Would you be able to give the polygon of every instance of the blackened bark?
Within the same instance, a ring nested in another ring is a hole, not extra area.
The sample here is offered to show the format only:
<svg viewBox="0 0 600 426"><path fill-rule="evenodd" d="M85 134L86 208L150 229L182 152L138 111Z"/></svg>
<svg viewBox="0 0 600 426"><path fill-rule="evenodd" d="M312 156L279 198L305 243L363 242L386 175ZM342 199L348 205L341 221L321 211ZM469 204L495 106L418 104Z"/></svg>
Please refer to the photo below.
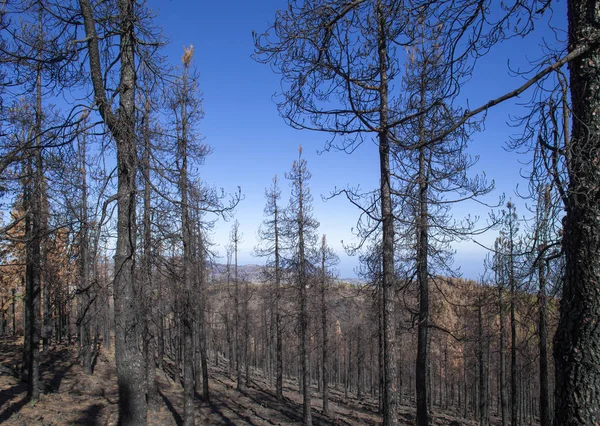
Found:
<svg viewBox="0 0 600 426"><path fill-rule="evenodd" d="M186 61L184 60L183 80L178 102L181 106L180 119L181 133L178 137L178 156L181 162L179 173L179 186L181 197L181 217L183 252L183 283L184 287L183 336L183 353L184 411L184 426L195 426L194 389L194 377L193 373L194 359L193 328L194 319L191 305L193 293L193 277L192 266L193 258L192 235L189 204L188 173L188 117L186 109L187 104L185 99L188 95L188 75L191 57Z"/></svg>
<svg viewBox="0 0 600 426"><path fill-rule="evenodd" d="M12 330L12 335L15 336L16 334L16 311L15 307L16 303L16 290L17 289L13 288L11 294L12 295L11 300L11 310Z"/></svg>
<svg viewBox="0 0 600 426"><path fill-rule="evenodd" d="M572 116L572 136L568 154L569 191L564 222L563 245L566 263L562 297L560 304L560 319L554 342L556 373L555 425L588 425L600 422L600 329L597 324L600 313L600 170L598 164L600 153L600 116L598 109L600 102L600 50L594 49L569 63ZM599 4L594 0L570 1L568 3L569 51L598 37L600 31L598 26Z"/></svg>
<svg viewBox="0 0 600 426"><path fill-rule="evenodd" d="M21 374L24 379L27 377L31 354L30 323L30 300L32 296L32 286L30 269L30 263L29 259L31 255L31 245L26 243L25 252L26 263L24 276L22 278L22 286L25 290L23 301L23 323L24 341L22 355ZM27 242L31 239L31 218L28 213L25 218L25 238ZM24 206L31 206L31 195L30 184L26 183L24 187ZM28 207L25 207L26 212Z"/></svg>
<svg viewBox="0 0 600 426"><path fill-rule="evenodd" d="M279 198L277 183L277 176L274 180L272 196L273 221L275 268L275 317L276 339L276 398L281 401L283 398L283 343L282 322L280 310L281 300L281 266L280 243L280 212L277 202Z"/></svg>
<svg viewBox="0 0 600 426"><path fill-rule="evenodd" d="M540 372L540 398L539 402L540 414L540 424L547 425L551 424L550 416L549 397L548 368L547 327L546 287L547 277L546 267L544 259L540 259L538 266L539 292L538 296L539 314L539 322L538 326L539 340L539 350L540 358L539 362Z"/></svg>
<svg viewBox="0 0 600 426"><path fill-rule="evenodd" d="M511 210L512 205L509 201L508 207L509 223L509 238L508 242L509 246L508 269L509 275L510 297L510 314L511 336L511 367L510 371L511 389L511 425L515 426L519 424L518 416L519 400L519 391L517 377L517 351L516 310L516 284L514 259L515 219L514 210Z"/></svg>
<svg viewBox="0 0 600 426"><path fill-rule="evenodd" d="M201 298L199 315L200 315L199 325L200 329L199 331L200 335L200 351L202 375L202 397L204 402L209 403L210 401L209 381L208 368L207 343L207 331L204 307L204 298L206 293L203 291L204 285L202 280L201 282ZM203 281L206 278L202 278Z"/></svg>
<svg viewBox="0 0 600 426"><path fill-rule="evenodd" d="M323 234L322 241L322 245L321 250L322 254L321 263L321 295L322 343L322 399L323 415L329 416L329 372L328 368L329 358L328 345L329 347L328 332L328 313L326 296L327 284L326 259L326 238Z"/></svg>
<svg viewBox="0 0 600 426"><path fill-rule="evenodd" d="M48 353L50 343L52 336L51 309L51 291L49 283L42 270L41 281L43 281L43 322L42 345L43 353ZM46 258L45 249L43 247L41 257L41 264L46 265ZM48 229L45 223L46 217L42 218L44 230Z"/></svg>
<svg viewBox="0 0 600 426"><path fill-rule="evenodd" d="M309 285L308 280L307 262L305 248L305 232L304 225L305 221L304 210L304 176L300 172L298 175L298 205L297 220L298 242L298 259L299 263L298 282L300 301L300 352L301 364L303 403L303 422L304 426L312 426L311 400L311 393L309 363L310 352L309 347L309 331L308 298L307 289ZM299 159L299 168L301 163Z"/></svg>
<svg viewBox="0 0 600 426"><path fill-rule="evenodd" d="M207 281L206 262L206 253L200 221L198 213L199 209L196 209L195 228L195 239L196 245L195 250L198 257L196 267L196 282L199 298L199 305L197 314L198 324L200 364L202 377L202 398L205 403L209 403L210 399L208 369L207 338L208 328L206 324L206 306L205 299L207 296L206 285Z"/></svg>
<svg viewBox="0 0 600 426"><path fill-rule="evenodd" d="M243 385L242 380L241 365L242 361L241 336L240 294L239 289L238 264L239 223L236 221L232 230L232 239L234 254L234 312L235 354L236 376L236 385L238 390L242 389Z"/></svg>
<svg viewBox="0 0 600 426"><path fill-rule="evenodd" d="M276 304L276 398L279 400L283 400L283 343L282 322L280 310L280 292L281 294L280 281L279 254L276 255L276 287L277 285Z"/></svg>
<svg viewBox="0 0 600 426"><path fill-rule="evenodd" d="M423 145L419 151L419 173L418 177L419 195L418 217L416 218L417 226L417 251L416 255L417 265L417 278L419 285L419 313L416 370L417 419L417 426L427 426L429 422L427 387L428 359L428 325L429 303L428 268L428 202L427 198L428 186L426 149ZM420 117L419 122L420 140L424 139L424 121ZM421 86L421 99L423 104L425 87Z"/></svg>
<svg viewBox="0 0 600 426"><path fill-rule="evenodd" d="M250 297L249 284L248 280L245 280L244 303L244 355L245 377L245 383L246 387L250 386L249 366L250 362L249 358L250 330L249 301Z"/></svg>
<svg viewBox="0 0 600 426"><path fill-rule="evenodd" d="M500 324L500 338L499 359L500 369L499 367L500 383L500 394L501 416L502 426L507 426L508 420L506 386L506 367L505 354L506 348L505 335L505 313L503 297L503 284L501 284L498 289L499 318Z"/></svg>
<svg viewBox="0 0 600 426"><path fill-rule="evenodd" d="M483 302L481 298L480 299L477 306L478 314L478 354L479 376L479 422L480 426L487 426L489 422L488 384L488 379L485 356L484 330L482 306Z"/></svg>
<svg viewBox="0 0 600 426"><path fill-rule="evenodd" d="M87 142L85 133L81 138L80 148L81 192L80 231L80 272L81 276L80 295L80 303L82 307L78 321L81 337L80 347L81 351L81 362L84 373L92 375L92 360L93 356L90 325L91 319L90 305L91 301L90 292L90 261L89 238L89 225L87 199L88 195L86 162Z"/></svg>
<svg viewBox="0 0 600 426"><path fill-rule="evenodd" d="M156 338L156 316L161 315L160 310L154 306L161 299L155 300L153 295L156 286L152 271L153 262L152 257L151 224L151 194L150 157L151 143L150 120L150 101L146 99L144 110L143 141L144 145L141 168L144 179L143 202L143 218L142 222L143 232L143 246L141 272L143 278L144 310L144 328L143 345L146 368L146 387L148 406L153 409L158 409L159 399L156 377L156 362L155 358Z"/></svg>
<svg viewBox="0 0 600 426"><path fill-rule="evenodd" d="M27 399L35 402L40 398L39 348L41 333L40 301L41 297L41 273L42 211L43 172L42 168L41 137L42 128L41 75L41 67L38 65L36 87L37 91L36 102L35 135L35 147L33 161L33 166L30 220L30 236L27 240L28 248L26 273L29 273L28 281L29 293L27 298L28 326L26 339L29 339L29 354L27 369L28 373L27 394Z"/></svg>
<svg viewBox="0 0 600 426"><path fill-rule="evenodd" d="M135 96L136 78L134 44L135 40L134 29L136 21L134 0L119 0L120 52L119 103L118 114L114 113L107 98L104 86L102 64L93 8L88 0L79 0L86 36L89 64L96 105L106 125L116 142L117 150L117 236L114 279L115 353L119 392L119 424L124 425L145 425L147 410L145 387L145 368L143 355L138 346L143 325L138 320L139 308L134 286L136 228L135 227L136 182L135 111Z"/></svg>
<svg viewBox="0 0 600 426"><path fill-rule="evenodd" d="M380 169L380 192L382 231L382 291L383 365L383 426L397 425L396 374L396 368L394 360L395 344L393 325L393 292L394 270L394 234L393 215L391 197L391 183L389 134L388 125L388 95L387 58L386 23L381 4L378 4L377 12L378 26L378 51L380 84L379 95L380 99L379 114L379 121L380 129L378 134Z"/></svg>

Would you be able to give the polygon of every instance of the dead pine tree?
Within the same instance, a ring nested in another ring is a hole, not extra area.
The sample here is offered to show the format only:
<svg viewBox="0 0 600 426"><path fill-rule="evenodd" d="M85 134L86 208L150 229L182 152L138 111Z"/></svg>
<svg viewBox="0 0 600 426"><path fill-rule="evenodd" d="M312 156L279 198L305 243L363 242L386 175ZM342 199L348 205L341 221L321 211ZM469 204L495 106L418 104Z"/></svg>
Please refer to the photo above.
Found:
<svg viewBox="0 0 600 426"><path fill-rule="evenodd" d="M94 353L94 348L92 342L92 332L91 328L92 316L91 308L92 302L92 288L90 276L90 262L91 258L89 241L90 237L88 206L88 194L89 190L87 180L87 167L86 163L87 151L87 136L85 132L80 136L79 147L79 156L81 175L81 204L79 216L80 220L79 240L80 284L78 291L80 309L77 321L80 338L80 355L83 371L87 374L92 375L92 361Z"/></svg>
<svg viewBox="0 0 600 426"><path fill-rule="evenodd" d="M392 168L403 172L393 174L392 191L395 209L396 234L405 236L402 243L397 243L397 250L406 260L407 275L409 281L415 279L418 290L418 322L415 376L417 407L417 425L429 426L430 418L428 410L434 401L430 393L435 387L427 385L428 378L433 381L433 373L429 372L429 328L436 325L430 317L430 281L435 280L440 276L452 276L454 271L450 269L452 254L451 243L477 232L476 223L472 219L454 220L450 215L451 206L477 199L489 193L494 187L482 176L469 177L469 171L477 162L467 154L467 146L473 129L468 126L458 129L441 139L429 143L432 137L447 128L463 115L463 111L440 104L440 98L449 101L456 95L448 94L449 70L445 64L443 54L437 43L441 36L442 26L432 28L425 25L417 25L413 30L417 43L410 49L402 88L408 95L404 113L412 117L392 132Z"/></svg>
<svg viewBox="0 0 600 426"><path fill-rule="evenodd" d="M330 361L329 348L330 344L329 339L329 325L328 321L329 303L329 291L332 278L332 267L339 263L339 258L327 244L326 236L323 234L319 251L320 265L319 289L320 297L321 323L321 334L322 338L321 347L321 361L322 401L323 413L326 417L330 415L329 406L329 386L330 376L329 365Z"/></svg>
<svg viewBox="0 0 600 426"><path fill-rule="evenodd" d="M267 273L274 286L274 306L271 308L274 310L275 346L275 393L278 400L283 400L283 342L281 306L282 262L282 228L284 212L281 203L281 191L278 184L278 178L274 175L272 186L265 190L266 204L264 210L265 218L258 232L259 240L259 244L254 251L257 256L263 257L267 257Z"/></svg>
<svg viewBox="0 0 600 426"><path fill-rule="evenodd" d="M230 243L234 260L234 269L233 278L234 292L233 296L234 310L234 331L234 343L235 359L236 381L236 386L238 390L243 389L242 372L242 358L243 354L242 343L242 329L240 307L241 294L240 293L240 285L238 271L238 247L241 241L242 236L239 230L239 222L236 220L233 225L230 232Z"/></svg>
<svg viewBox="0 0 600 426"><path fill-rule="evenodd" d="M182 318L183 370L184 398L184 425L195 425L194 397L195 393L194 376L194 341L194 324L198 323L194 301L198 295L198 264L201 260L195 233L196 227L191 218L199 217L199 212L195 212L196 201L192 194L200 190L201 185L193 180L194 176L192 171L195 165L200 163L210 151L208 147L202 143L202 138L198 135L197 127L204 114L198 84L198 76L193 67L194 48L190 45L184 48L180 78L174 82L172 94L168 99L171 112L175 150L174 162L176 166L175 179L181 201L177 205L180 214L181 228L182 259L181 272L182 291L180 295L180 302ZM207 190L207 200L212 194Z"/></svg>
<svg viewBox="0 0 600 426"><path fill-rule="evenodd" d="M319 225L312 215L312 197L308 185L311 175L307 168L306 160L302 158L302 146L298 151L298 160L294 161L290 172L286 173L286 178L290 181L291 189L290 201L286 210L284 233L290 250L287 261L293 277L294 285L298 293L299 314L298 319L300 340L299 344L300 360L300 379L302 391L303 409L303 425L308 426L312 425L311 401L310 362L310 344L308 292L312 282L311 276L314 268L313 259L316 242L316 231Z"/></svg>
<svg viewBox="0 0 600 426"><path fill-rule="evenodd" d="M398 62L393 60L397 48L405 38L401 30L407 21L406 11L394 2L377 1L348 3L341 7L335 0L322 0L315 3L291 2L290 7L278 14L275 22L265 33L255 36L255 56L258 61L275 66L282 76L283 95L278 106L282 117L293 127L322 131L341 136L330 140L340 141L340 145L327 143L326 149L338 149L351 152L364 140L374 134L378 143L379 184L375 196L377 202L366 208L374 221L373 226L381 228L382 266L381 284L382 290L382 330L381 351L383 355L383 411L384 426L397 424L397 364L394 359L396 342L393 324L394 242L390 157L391 131L403 122L401 117L392 107L397 99L391 98L391 85L401 74ZM353 204L360 205L359 196L351 191L338 191L345 193ZM366 50L361 46L373 46Z"/></svg>
<svg viewBox="0 0 600 426"><path fill-rule="evenodd" d="M118 108L114 109L107 93L104 64L100 46L106 41L98 35L97 21L103 19L99 10L94 8L89 0L78 0L84 29L87 63L93 91L94 103L109 133L115 139L117 150L117 237L115 256L114 292L115 314L115 354L119 392L119 423L125 425L146 425L147 405L145 390L145 368L143 355L138 346L142 333L142 325L138 320L139 311L134 280L136 228L135 224L137 187L136 176L137 161L135 127L136 71L136 44L138 40L135 30L145 9L131 0L119 0L116 5L119 13L113 24L118 38L118 53L116 57L120 68L118 80Z"/></svg>
<svg viewBox="0 0 600 426"><path fill-rule="evenodd" d="M506 379L506 317L505 300L506 273L507 267L504 255L506 247L506 241L502 232L499 237L495 239L492 270L494 271L495 283L498 289L499 334L499 359L498 364L500 411L501 422L502 426L507 426L508 422L508 403Z"/></svg>
<svg viewBox="0 0 600 426"><path fill-rule="evenodd" d="M144 102L144 113L142 131L143 149L139 168L143 178L143 197L142 238L142 249L140 265L143 284L143 301L144 325L143 350L146 363L146 388L148 405L150 410L158 408L158 390L156 376L156 350L158 346L157 342L159 331L162 313L160 308L157 309L156 305L161 303L162 298L155 294L157 287L157 280L153 275L154 257L154 250L152 238L152 201L151 162L152 138L151 121L152 103L148 94ZM158 360L160 366L162 360Z"/></svg>

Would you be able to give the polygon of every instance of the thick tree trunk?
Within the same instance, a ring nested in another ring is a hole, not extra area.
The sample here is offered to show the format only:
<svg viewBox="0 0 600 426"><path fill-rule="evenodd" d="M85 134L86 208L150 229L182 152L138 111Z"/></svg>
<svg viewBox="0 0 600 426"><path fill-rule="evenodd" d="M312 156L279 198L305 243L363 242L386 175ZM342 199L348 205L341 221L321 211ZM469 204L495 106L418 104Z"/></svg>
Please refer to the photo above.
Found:
<svg viewBox="0 0 600 426"><path fill-rule="evenodd" d="M600 153L600 116L598 109L600 102L600 52L597 48L569 63L572 113L572 136L567 155L569 178L569 191L564 222L563 245L566 263L562 297L560 303L560 319L554 342L554 351L556 367L555 425L588 425L600 422L600 329L597 324L600 313L600 170L598 164ZM569 50L598 39L598 2L591 0L569 0L568 4Z"/></svg>
<svg viewBox="0 0 600 426"><path fill-rule="evenodd" d="M27 367L28 375L27 398L35 402L40 398L39 346L41 331L41 322L40 313L42 258L41 248L42 238L42 204L43 178L41 144L42 121L41 102L41 68L38 67L37 74L36 119L35 123L36 147L34 152L31 201L30 224L30 231L29 238L26 238L28 244L26 273L28 273L28 289L27 306L28 318L26 334L29 343L28 348L30 352Z"/></svg>
<svg viewBox="0 0 600 426"><path fill-rule="evenodd" d="M91 77L97 106L104 121L116 141L117 151L117 175L118 179L117 200L117 239L115 255L114 294L115 326L115 357L117 370L119 393L119 424L124 425L145 425L147 409L145 386L145 362L139 346L143 324L138 321L139 313L138 300L134 280L136 231L135 227L136 183L135 108L136 69L134 48L135 40L135 0L119 0L118 5L120 24L120 86L118 115L113 113L105 92L102 66L93 8L88 0L79 0L85 28Z"/></svg>

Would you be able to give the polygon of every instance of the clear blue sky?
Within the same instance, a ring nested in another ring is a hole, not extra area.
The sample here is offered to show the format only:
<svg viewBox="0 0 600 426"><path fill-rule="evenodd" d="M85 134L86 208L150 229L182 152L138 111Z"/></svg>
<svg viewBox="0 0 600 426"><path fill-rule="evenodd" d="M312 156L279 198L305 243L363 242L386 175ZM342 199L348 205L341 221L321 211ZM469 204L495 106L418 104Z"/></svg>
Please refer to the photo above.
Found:
<svg viewBox="0 0 600 426"><path fill-rule="evenodd" d="M283 176L297 156L297 148L301 143L313 177L310 184L314 199L314 214L321 224L320 233L326 234L329 242L340 255L340 277L353 277L358 260L344 255L341 242L353 242L351 231L359 212L342 197L323 203L320 195L328 195L335 187L356 186L369 190L378 186L378 162L376 145L372 142L365 143L352 155L336 152L318 154L328 136L315 132L292 130L279 116L271 96L280 91L279 78L268 66L257 63L250 57L253 51L252 31L263 32L274 19L276 10L288 7L285 0L207 2L164 0L153 0L148 3L158 14L158 21L171 41L166 51L173 63L179 63L184 45L194 44L195 50L195 63L200 73L200 83L204 98L205 117L199 128L214 151L200 171L203 180L233 193L240 185L245 198L236 211L243 237L240 252L240 263L263 263L260 259L253 259L251 253L256 243L257 228L263 219L264 191L276 173L280 177L285 203L289 187ZM495 180L497 188L490 200L502 193L516 200L514 190L517 184L526 185L519 175L521 164L527 158L504 150L504 144L517 130L506 125L510 114L519 115L520 108L514 101L495 108L489 112L485 130L475 136L471 145L471 153L482 157L474 172L484 170L489 178ZM540 51L538 44L542 36L552 38L543 25L539 25L536 34L507 43L479 61L475 75L462 91L472 108L523 83L523 78L508 76L508 58L512 68L527 66L526 59L537 59ZM461 267L465 277L476 278L483 270L484 250L472 243L462 243L457 246L456 265ZM218 223L213 237L223 257L231 223ZM465 214L480 215L484 221L489 212L476 205L455 206L454 211L457 218ZM554 20L566 27L565 3L553 3L556 9ZM496 236L495 231L478 238L483 244L490 244ZM525 214L524 203L516 199L519 212Z"/></svg>

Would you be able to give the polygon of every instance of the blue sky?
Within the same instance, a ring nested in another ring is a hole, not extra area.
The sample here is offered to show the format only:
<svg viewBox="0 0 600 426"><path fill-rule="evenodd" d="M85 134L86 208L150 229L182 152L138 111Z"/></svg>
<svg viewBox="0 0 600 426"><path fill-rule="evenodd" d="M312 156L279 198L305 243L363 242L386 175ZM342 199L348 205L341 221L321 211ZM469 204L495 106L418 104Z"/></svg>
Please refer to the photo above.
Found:
<svg viewBox="0 0 600 426"><path fill-rule="evenodd" d="M158 21L171 41L166 52L174 64L179 62L184 47L192 43L195 48L195 63L200 75L200 84L204 97L205 118L199 126L213 152L200 171L203 181L232 192L240 186L245 197L236 211L243 237L240 252L240 263L262 263L260 259L253 258L251 252L256 243L257 228L263 219L264 191L276 173L280 177L285 203L289 187L283 176L297 156L297 148L301 144L313 177L310 184L314 199L314 214L321 224L320 233L326 234L329 242L341 257L340 276L353 278L357 260L343 254L341 240L349 244L354 241L350 231L356 222L358 211L343 198L322 202L321 195L327 195L336 187L357 186L370 190L378 185L378 164L376 144L367 141L352 155L336 152L317 154L323 147L328 135L289 128L278 115L272 96L280 90L279 77L266 65L256 63L251 57L253 50L252 31L263 32L274 19L276 10L288 7L284 0L205 2L169 0L153 0L148 3L158 14ZM488 113L485 130L474 137L470 146L471 154L481 156L475 171L484 170L489 178L495 180L497 189L488 199L494 199L503 193L517 202L519 213L525 214L524 203L517 200L514 190L517 184L526 185L519 175L521 163L528 158L504 150L504 143L519 130L507 126L510 114L519 115L519 100L496 107ZM537 59L540 51L538 44L542 36L552 38L543 24L536 33L524 39L515 39L494 50L479 62L474 76L462 90L471 108L523 83L523 78L508 75L508 58L512 68L527 66L526 59ZM457 246L456 266L460 266L465 277L476 278L483 271L482 264L486 252L474 243L462 243ZM217 224L213 238L220 254L224 255L231 222ZM488 211L470 203L453 208L456 218L468 213L487 218ZM555 4L555 20L565 28L566 15L564 3ZM496 236L496 230L477 239L484 244L490 244Z"/></svg>

